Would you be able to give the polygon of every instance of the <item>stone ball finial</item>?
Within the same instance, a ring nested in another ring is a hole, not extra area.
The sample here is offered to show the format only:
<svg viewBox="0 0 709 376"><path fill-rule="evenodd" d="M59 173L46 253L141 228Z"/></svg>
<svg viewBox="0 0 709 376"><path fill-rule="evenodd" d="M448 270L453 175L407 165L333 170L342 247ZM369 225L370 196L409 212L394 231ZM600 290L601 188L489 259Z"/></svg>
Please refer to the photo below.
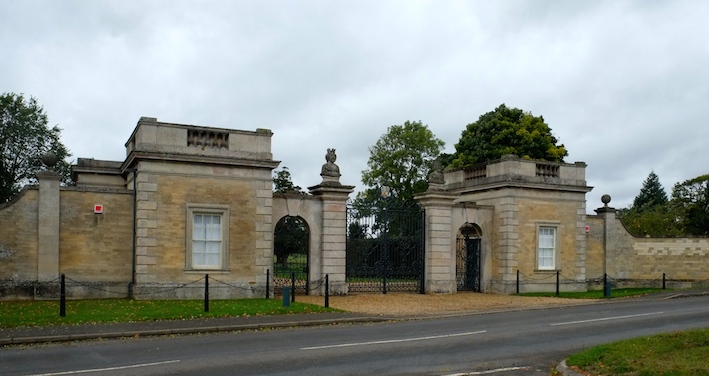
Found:
<svg viewBox="0 0 709 376"><path fill-rule="evenodd" d="M48 168L53 169L56 165L58 162L58 158L55 152L50 151L42 155L41 159L42 161Z"/></svg>
<svg viewBox="0 0 709 376"><path fill-rule="evenodd" d="M601 197L601 201L605 204L603 205L608 206L608 202L609 204L611 201L611 196L607 194L605 194Z"/></svg>

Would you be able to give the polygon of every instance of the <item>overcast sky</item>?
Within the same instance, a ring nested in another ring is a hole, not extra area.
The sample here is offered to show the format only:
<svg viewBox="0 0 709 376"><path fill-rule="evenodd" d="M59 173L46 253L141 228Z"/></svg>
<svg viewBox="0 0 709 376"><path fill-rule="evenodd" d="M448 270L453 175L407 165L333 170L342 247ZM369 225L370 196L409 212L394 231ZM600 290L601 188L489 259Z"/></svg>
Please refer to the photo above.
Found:
<svg viewBox="0 0 709 376"><path fill-rule="evenodd" d="M0 91L35 96L49 115L50 124L62 127L62 140L74 156L121 161L126 157L124 145L141 116L157 117L159 121L249 130L266 127L274 132L272 150L275 158L290 169L296 184L305 187L319 184L326 148L336 148L342 183L360 186L370 148L389 126L411 120L423 121L452 153L465 126L503 103L542 116L570 153L565 162L587 162L586 178L593 191L587 195L587 212L602 205L600 195L607 193L614 197L611 206L622 208L631 204L651 170L657 174L669 196L674 184L709 172L709 1L314 1L21 1L1 0L0 5Z"/></svg>

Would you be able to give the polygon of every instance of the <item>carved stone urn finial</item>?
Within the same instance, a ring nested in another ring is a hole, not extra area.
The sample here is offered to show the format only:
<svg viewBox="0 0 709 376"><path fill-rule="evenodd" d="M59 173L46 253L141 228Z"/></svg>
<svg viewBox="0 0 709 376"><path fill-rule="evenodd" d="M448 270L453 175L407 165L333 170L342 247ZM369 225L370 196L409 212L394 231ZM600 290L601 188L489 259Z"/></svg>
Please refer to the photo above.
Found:
<svg viewBox="0 0 709 376"><path fill-rule="evenodd" d="M443 166L441 161L438 157L433 161L433 165L432 172L428 176L428 182L435 184L445 184L445 181L443 171Z"/></svg>
<svg viewBox="0 0 709 376"><path fill-rule="evenodd" d="M337 158L336 154L336 150L328 148L325 158L326 162L322 167L320 176L323 178L323 185L339 185L339 179L341 175L339 168L335 163Z"/></svg>
<svg viewBox="0 0 709 376"><path fill-rule="evenodd" d="M443 170L443 166L440 158L436 158L433 162L432 170L429 174L427 178L428 184L428 191L439 191L444 190L445 180Z"/></svg>
<svg viewBox="0 0 709 376"><path fill-rule="evenodd" d="M322 167L321 176L325 176L340 177L339 167L335 163L337 157L335 152L337 150L328 148L325 158L326 162Z"/></svg>

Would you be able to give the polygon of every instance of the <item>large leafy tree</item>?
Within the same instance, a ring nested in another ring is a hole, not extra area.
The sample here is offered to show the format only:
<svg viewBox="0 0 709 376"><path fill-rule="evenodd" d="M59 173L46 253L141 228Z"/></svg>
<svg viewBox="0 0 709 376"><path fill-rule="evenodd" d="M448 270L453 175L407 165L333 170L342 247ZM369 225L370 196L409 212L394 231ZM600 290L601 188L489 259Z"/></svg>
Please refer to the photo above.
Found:
<svg viewBox="0 0 709 376"><path fill-rule="evenodd" d="M709 235L709 175L704 175L675 184L673 188L671 202L677 209L679 213L678 219L687 235L705 236Z"/></svg>
<svg viewBox="0 0 709 376"><path fill-rule="evenodd" d="M664 205L668 203L668 198L666 193L659 180L658 176L652 171L645 180L639 193L635 198L633 204L633 208L641 212L655 207Z"/></svg>
<svg viewBox="0 0 709 376"><path fill-rule="evenodd" d="M36 183L36 173L45 168L40 157L50 151L55 153L59 161L54 168L64 176L64 183L70 183L70 164L64 160L70 156L67 148L61 143L60 138L61 129L57 126L49 127L46 113L34 97L26 98L21 94L5 93L0 96L0 203L6 202L19 192L23 185Z"/></svg>
<svg viewBox="0 0 709 376"><path fill-rule="evenodd" d="M402 125L393 125L388 128L386 133L382 135L375 145L369 148L370 156L367 164L368 168L362 172L362 181L368 188L365 192L358 194L358 202L378 200L381 187L386 186L390 187L391 197L400 201L413 202L413 198L416 193L424 192L428 188L427 175L431 170L433 161L440 153L445 143L436 137L427 126L418 121L407 121Z"/></svg>
<svg viewBox="0 0 709 376"><path fill-rule="evenodd" d="M476 122L467 125L455 147L456 151L451 163L453 168L462 168L500 158L504 155L511 154L527 159L531 159L561 162L568 153L563 144L557 144L558 140L553 135L550 128L541 116L534 116L530 113L517 108L510 108L502 104L493 111L480 116Z"/></svg>

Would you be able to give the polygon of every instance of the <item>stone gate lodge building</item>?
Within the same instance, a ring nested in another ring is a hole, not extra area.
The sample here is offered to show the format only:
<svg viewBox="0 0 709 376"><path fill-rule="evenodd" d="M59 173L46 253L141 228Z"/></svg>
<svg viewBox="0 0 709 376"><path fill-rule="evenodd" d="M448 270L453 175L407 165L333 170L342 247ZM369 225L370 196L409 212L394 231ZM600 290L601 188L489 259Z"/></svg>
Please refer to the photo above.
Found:
<svg viewBox="0 0 709 376"><path fill-rule="evenodd" d="M75 186L60 186L60 175L50 169L38 174L39 185L25 187L17 197L0 206L0 285L1 299L42 297L38 288L17 290L16 286L42 286L43 282L56 281L61 273L83 283L67 292L73 298L148 296L152 298L202 298L203 285L190 285L207 273L233 288L209 290L212 298L263 297L268 271L274 268L274 226L283 216L298 215L309 226L309 281L320 281L328 274L331 293L347 294L346 274L346 205L354 186L341 185L339 175L322 175L322 183L309 188L310 194L296 198L272 193L272 172L279 164L271 154L271 130L247 131L167 123L143 116L126 142L126 158L121 162L79 158L71 171ZM658 279L664 273L681 282L709 279L709 238L637 238L628 233L608 203L587 216L586 195L592 188L585 183L585 163L553 163L509 157L463 170L446 171L441 180L431 181L429 191L416 197L425 212L424 281L425 293L456 293L456 241L466 231L480 241L480 291L495 293L515 293L518 274L526 278L522 291L552 290L554 286L542 282L559 273L564 276L563 290L584 290L605 273L616 279L641 281ZM324 294L323 286L311 293Z"/></svg>

